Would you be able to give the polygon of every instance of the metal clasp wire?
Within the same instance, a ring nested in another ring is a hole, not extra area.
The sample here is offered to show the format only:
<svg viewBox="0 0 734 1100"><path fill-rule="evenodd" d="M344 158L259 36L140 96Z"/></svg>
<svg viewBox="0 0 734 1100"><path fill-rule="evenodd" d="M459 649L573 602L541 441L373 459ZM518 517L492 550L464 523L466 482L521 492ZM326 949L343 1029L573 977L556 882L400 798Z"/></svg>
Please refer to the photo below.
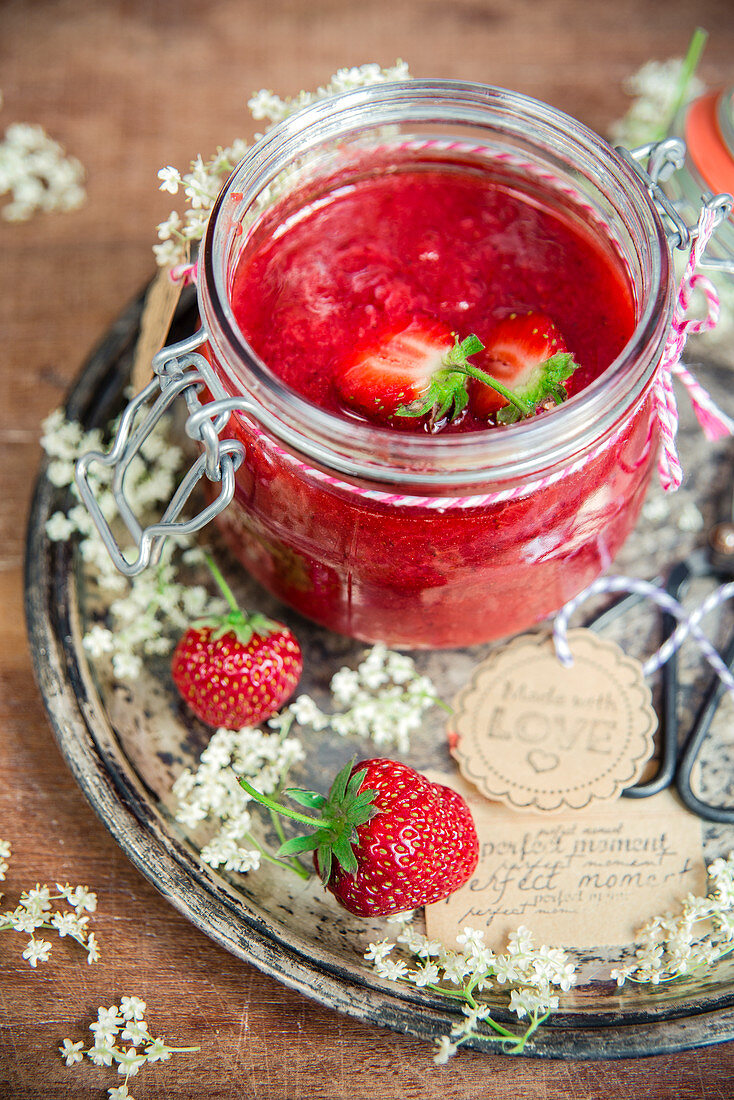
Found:
<svg viewBox="0 0 734 1100"><path fill-rule="evenodd" d="M243 399L224 399L221 386L206 359L194 351L206 340L206 333L201 330L187 339L164 349L154 357L153 366L157 376L130 403L122 414L112 447L108 453L89 452L77 461L75 473L77 488L117 569L132 578L159 560L164 540L171 535L189 535L202 528L226 508L233 498L235 486L234 474L246 455L243 443L233 439L221 440L219 436L234 408L252 412L252 406ZM132 510L125 493L125 479L132 460L179 396L183 394L189 413L185 433L204 447L202 453L184 477L159 521L143 528ZM100 507L89 477L91 467L96 464L113 469L112 490L120 518L138 551L137 557L130 560L126 557ZM221 482L221 488L216 498L189 520L179 522L178 517L198 483L205 476L212 482ZM202 406L197 395L204 384L217 399ZM136 425L137 414L153 402L143 420Z"/></svg>
<svg viewBox="0 0 734 1100"><path fill-rule="evenodd" d="M685 166L686 146L681 138L669 137L659 142L646 144L631 150L618 146L615 150L642 181L661 215L669 246L673 249L687 251L698 235L698 210L695 224L689 226L674 203L665 193L660 185ZM714 230L731 216L734 200L729 193L713 194L709 192L701 195L701 207L715 211ZM734 260L703 256L699 262L701 268L713 269L734 275Z"/></svg>

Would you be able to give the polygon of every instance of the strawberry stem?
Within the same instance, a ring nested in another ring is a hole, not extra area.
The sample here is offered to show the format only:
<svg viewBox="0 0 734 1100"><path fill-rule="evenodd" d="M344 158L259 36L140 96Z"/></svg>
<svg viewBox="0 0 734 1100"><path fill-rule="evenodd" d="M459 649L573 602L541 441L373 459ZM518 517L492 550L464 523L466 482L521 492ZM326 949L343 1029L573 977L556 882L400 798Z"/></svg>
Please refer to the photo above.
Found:
<svg viewBox="0 0 734 1100"><path fill-rule="evenodd" d="M259 851L262 857L267 861L280 867L290 870L306 881L311 878L311 874L299 863L297 859L289 860L283 860L270 855L264 848L255 838L252 833L248 833L247 838Z"/></svg>
<svg viewBox="0 0 734 1100"><path fill-rule="evenodd" d="M533 415L535 408L492 376L472 364L466 363L461 369L466 374L488 385L502 396L518 410L523 418L527 418Z"/></svg>
<svg viewBox="0 0 734 1100"><path fill-rule="evenodd" d="M282 627L259 612L245 612L241 610L232 591L211 555L205 552L204 556L210 571L230 609L225 615L207 616L195 620L194 625L200 627L209 627L212 631L212 639L217 640L232 631L242 645L247 645L255 634L266 637Z"/></svg>
<svg viewBox="0 0 734 1100"><path fill-rule="evenodd" d="M675 98L668 117L658 130L656 140L661 140L668 134L673 123L684 105L689 86L694 76L707 41L708 35L707 31L700 27L697 27L692 37L681 69Z"/></svg>
<svg viewBox="0 0 734 1100"><path fill-rule="evenodd" d="M204 556L208 566L215 580L230 608L232 612L241 613L236 599L231 589L227 583L223 575L210 554L205 553Z"/></svg>
<svg viewBox="0 0 734 1100"><path fill-rule="evenodd" d="M288 789L285 793L292 799L302 805L318 809L321 816L316 818L291 809L258 791L239 775L237 779L240 785L251 798L268 809L273 814L281 814L310 827L311 831L305 835L294 837L282 844L277 853L279 857L292 857L306 851L314 851L314 860L324 884L328 884L334 859L348 875L358 871L358 862L352 847L357 828L370 820L380 809L373 803L377 793L371 789L360 790L368 770L354 770L353 760L342 768L333 781L328 796L298 788Z"/></svg>
<svg viewBox="0 0 734 1100"><path fill-rule="evenodd" d="M317 819L291 809L277 802L253 788L243 777L237 776L240 785L251 798L264 806L272 812L289 817L304 824L310 825L316 828L328 828L332 823L321 819Z"/></svg>
<svg viewBox="0 0 734 1100"><path fill-rule="evenodd" d="M517 408L523 418L532 416L535 410L534 406L528 404L518 395L487 373L468 361L470 356L484 350L484 345L475 334L471 334L459 343L458 336L455 336L455 345L444 357L444 366L449 370L455 370L459 373L467 375L476 379L491 387L513 405Z"/></svg>
<svg viewBox="0 0 734 1100"><path fill-rule="evenodd" d="M274 828L282 845L284 842L285 844L286 838L279 816L271 809L269 809L269 814Z"/></svg>

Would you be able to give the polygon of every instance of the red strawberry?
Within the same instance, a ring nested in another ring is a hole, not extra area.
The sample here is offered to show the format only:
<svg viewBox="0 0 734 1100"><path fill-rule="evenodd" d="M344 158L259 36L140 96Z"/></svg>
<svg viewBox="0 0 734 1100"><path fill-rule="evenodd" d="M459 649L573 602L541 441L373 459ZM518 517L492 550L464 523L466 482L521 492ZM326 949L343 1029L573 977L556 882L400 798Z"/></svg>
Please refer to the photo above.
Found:
<svg viewBox="0 0 734 1100"><path fill-rule="evenodd" d="M175 648L171 669L173 681L182 697L198 717L209 725L233 729L258 725L273 714L289 699L298 683L302 669L302 655L300 647L292 632L283 624L271 621L261 614L246 614L240 611L229 588L211 560L210 565L232 609L227 615L195 623L187 629Z"/></svg>
<svg viewBox="0 0 734 1100"><path fill-rule="evenodd" d="M484 348L475 334L460 342L441 322L419 319L401 330L385 332L379 342L354 354L338 373L335 381L343 401L379 423L388 423L396 417L428 417L428 427L434 432L457 418L469 403L468 379L472 379L472 411L481 418L498 412L497 421L505 424L534 415L538 410L563 402L567 396L563 383L577 367L551 319L537 312L522 315L512 314L497 326L488 357L492 375L467 361Z"/></svg>
<svg viewBox="0 0 734 1100"><path fill-rule="evenodd" d="M571 375L577 366L568 350L560 332L551 318L540 312L532 311L524 314L512 313L497 325L485 350L484 361L492 377L508 387L535 410L560 403L568 397L562 382ZM500 423L509 423L519 418L519 412L495 389L477 382L471 382L471 409L477 417L487 417L503 409L497 418Z"/></svg>
<svg viewBox="0 0 734 1100"><path fill-rule="evenodd" d="M340 369L336 378L337 389L344 403L378 422L389 422L393 416L420 416L429 414L433 424L452 410L452 420L467 404L466 376L455 371L466 362L466 357L482 349L477 337L470 337L461 344L444 324L431 319L420 319L400 329L383 332L373 345L360 348Z"/></svg>
<svg viewBox="0 0 734 1100"><path fill-rule="evenodd" d="M320 817L309 817L275 803L240 779L241 786L254 798L270 808L317 828L314 833L285 842L279 851L280 857L314 849L314 863L326 887L349 912L366 917L388 915L439 901L463 885L475 869L478 859L478 839L470 810L459 794L447 787L436 784L404 764L386 759L373 759L344 767L335 779L327 798L311 791L291 790L284 792L300 804L320 812Z"/></svg>

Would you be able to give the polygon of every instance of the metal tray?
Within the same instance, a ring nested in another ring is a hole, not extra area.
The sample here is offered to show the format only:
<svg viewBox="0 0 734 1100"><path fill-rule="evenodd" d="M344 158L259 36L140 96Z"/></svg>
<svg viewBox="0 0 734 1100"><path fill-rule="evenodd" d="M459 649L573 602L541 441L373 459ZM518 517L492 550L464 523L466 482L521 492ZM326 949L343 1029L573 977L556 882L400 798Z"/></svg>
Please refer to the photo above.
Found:
<svg viewBox="0 0 734 1100"><path fill-rule="evenodd" d="M30 638L37 678L58 744L89 803L134 864L180 912L228 951L316 1001L357 1018L427 1039L447 1033L457 1018L455 1007L435 995L377 978L362 956L370 941L384 936L384 924L352 918L315 884L290 885L291 876L267 867L249 876L217 874L200 861L194 836L174 821L171 784L184 765L195 765L208 732L184 711L171 684L166 660L150 667L133 687L119 687L93 671L80 644L91 611L83 573L72 543L51 543L45 535L45 521L59 505L59 494L41 470L33 502L27 541L26 600ZM711 1044L734 1038L734 959L724 959L703 978L680 980L658 989L635 987L618 990L607 974L622 953L606 950L579 955L582 983L562 998L560 1009L526 1046L526 1056L574 1059L604 1059L650 1055ZM684 466L692 473L669 514L653 508L631 537L617 564L621 570L649 577L702 538L683 517L694 501L709 524L729 489L730 444L707 445L690 421L681 426ZM122 314L85 366L68 399L67 412L88 427L104 425L120 407L139 327L141 303L138 299ZM228 574L241 598L292 623L307 655L302 689L324 701L331 674L343 664L357 661L364 647L287 613L228 562ZM364 757L375 753L368 745L315 735L294 780L323 788L327 776L355 752ZM487 649L417 655L417 660L449 700ZM419 768L452 769L438 710L412 745L409 761ZM706 827L706 854L708 858L734 850L734 830ZM729 769L715 762L723 757L713 745L704 764L718 793L729 786ZM172 337L194 330L194 304L189 296L179 307ZM727 370L710 364L703 378L714 392L726 392ZM636 622L625 627L630 648L655 634L653 621L643 631ZM505 998L488 996L497 1020L513 1024ZM496 1045L478 1038L470 1045L496 1053Z"/></svg>

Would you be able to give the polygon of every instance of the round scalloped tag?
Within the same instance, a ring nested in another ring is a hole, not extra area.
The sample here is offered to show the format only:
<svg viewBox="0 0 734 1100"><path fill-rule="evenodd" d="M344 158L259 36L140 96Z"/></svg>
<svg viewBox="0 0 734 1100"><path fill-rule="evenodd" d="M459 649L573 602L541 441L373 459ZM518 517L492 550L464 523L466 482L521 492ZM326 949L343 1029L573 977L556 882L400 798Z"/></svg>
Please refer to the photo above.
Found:
<svg viewBox="0 0 734 1100"><path fill-rule="evenodd" d="M596 802L613 800L637 781L652 753L657 719L640 663L627 655L615 644L581 628L567 634L574 664L565 668L558 659L550 636L523 635L492 654L478 666L469 684L457 696L449 726L452 750L463 776L489 798L519 810L549 811L582 809Z"/></svg>

